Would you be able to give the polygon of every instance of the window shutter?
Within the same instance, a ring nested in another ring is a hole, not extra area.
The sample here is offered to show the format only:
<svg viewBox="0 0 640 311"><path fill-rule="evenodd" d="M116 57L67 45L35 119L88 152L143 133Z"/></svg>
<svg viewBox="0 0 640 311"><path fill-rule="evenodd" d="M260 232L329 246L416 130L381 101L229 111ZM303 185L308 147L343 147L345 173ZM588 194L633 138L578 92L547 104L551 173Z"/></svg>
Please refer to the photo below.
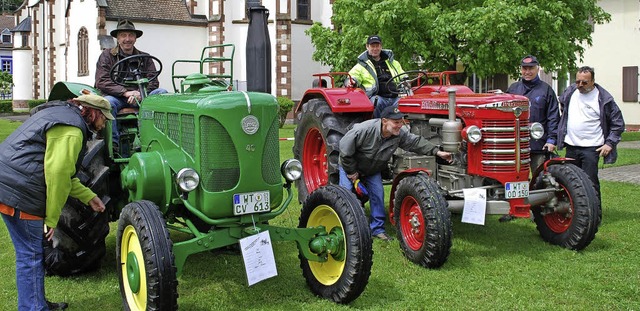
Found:
<svg viewBox="0 0 640 311"><path fill-rule="evenodd" d="M628 67L623 67L623 102L638 102L638 66L630 66Z"/></svg>

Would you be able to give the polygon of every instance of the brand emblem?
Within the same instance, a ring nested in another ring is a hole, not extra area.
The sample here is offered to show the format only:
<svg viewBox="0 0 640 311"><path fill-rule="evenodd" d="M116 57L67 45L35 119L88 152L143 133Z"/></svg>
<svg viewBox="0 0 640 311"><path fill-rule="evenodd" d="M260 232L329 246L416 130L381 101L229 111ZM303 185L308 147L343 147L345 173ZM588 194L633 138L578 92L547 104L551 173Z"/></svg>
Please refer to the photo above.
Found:
<svg viewBox="0 0 640 311"><path fill-rule="evenodd" d="M522 108L518 107L514 107L513 110L513 112L516 118L520 117L520 115L521 115L523 111Z"/></svg>
<svg viewBox="0 0 640 311"><path fill-rule="evenodd" d="M259 121L256 117L252 115L247 115L249 116L244 117L241 122L241 126L243 130L246 134L251 135L255 134L258 130L260 125L259 126Z"/></svg>

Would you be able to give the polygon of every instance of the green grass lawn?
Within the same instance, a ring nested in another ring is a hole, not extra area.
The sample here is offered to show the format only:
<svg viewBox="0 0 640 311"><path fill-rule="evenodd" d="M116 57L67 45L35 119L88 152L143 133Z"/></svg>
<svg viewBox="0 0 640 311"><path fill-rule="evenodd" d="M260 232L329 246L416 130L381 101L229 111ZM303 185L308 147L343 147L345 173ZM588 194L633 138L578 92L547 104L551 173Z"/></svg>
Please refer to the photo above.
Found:
<svg viewBox="0 0 640 311"><path fill-rule="evenodd" d="M639 186L625 183L602 182L603 205L603 222L593 243L580 253L547 244L541 240L533 223L525 218L506 223L498 223L498 216L489 216L484 226L461 223L459 215L454 215L453 245L448 261L439 270L427 270L404 260L397 241L389 243L374 240L374 265L369 283L362 296L346 307L314 296L307 288L299 266L296 245L291 242L279 242L274 245L278 275L248 288L241 256L223 251L203 253L189 257L179 281L179 305L182 310L465 310L640 310L640 282L638 236L640 229ZM55 301L63 300L70 303L70 310L121 310L121 301L115 265L115 222L107 239L107 253L98 272L68 278L46 277L47 297ZM0 276L0 310L16 310L13 248L4 225L0 226ZM275 219L274 224L292 227L297 226L300 204L294 203L282 216ZM291 157L292 141L281 141L281 159ZM1 141L17 124L0 120ZM281 132L280 137L293 137L293 126L286 126ZM395 228L388 227L389 233L395 233Z"/></svg>

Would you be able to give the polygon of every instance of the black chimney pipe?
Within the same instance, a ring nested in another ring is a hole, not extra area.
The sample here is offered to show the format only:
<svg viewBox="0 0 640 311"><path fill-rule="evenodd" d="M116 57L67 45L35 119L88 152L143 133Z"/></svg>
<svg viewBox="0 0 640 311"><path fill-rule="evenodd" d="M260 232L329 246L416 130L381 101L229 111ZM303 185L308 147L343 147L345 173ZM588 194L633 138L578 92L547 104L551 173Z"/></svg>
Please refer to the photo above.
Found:
<svg viewBox="0 0 640 311"><path fill-rule="evenodd" d="M253 6L249 8L249 20L248 33L246 47L246 56L247 90L258 92L271 93L271 49L267 23L269 12L264 6Z"/></svg>

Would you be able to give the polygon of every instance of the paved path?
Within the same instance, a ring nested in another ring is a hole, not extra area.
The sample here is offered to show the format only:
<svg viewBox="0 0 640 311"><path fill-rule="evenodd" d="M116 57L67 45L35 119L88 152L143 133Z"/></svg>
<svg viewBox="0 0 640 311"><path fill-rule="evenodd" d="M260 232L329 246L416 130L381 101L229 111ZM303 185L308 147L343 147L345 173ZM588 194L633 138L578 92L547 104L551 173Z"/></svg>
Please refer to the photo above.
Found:
<svg viewBox="0 0 640 311"><path fill-rule="evenodd" d="M609 181L627 182L631 183L640 184L640 163L635 165L631 165L599 169L599 179ZM640 141L631 141L627 142L623 141L618 144L618 149L640 149Z"/></svg>

